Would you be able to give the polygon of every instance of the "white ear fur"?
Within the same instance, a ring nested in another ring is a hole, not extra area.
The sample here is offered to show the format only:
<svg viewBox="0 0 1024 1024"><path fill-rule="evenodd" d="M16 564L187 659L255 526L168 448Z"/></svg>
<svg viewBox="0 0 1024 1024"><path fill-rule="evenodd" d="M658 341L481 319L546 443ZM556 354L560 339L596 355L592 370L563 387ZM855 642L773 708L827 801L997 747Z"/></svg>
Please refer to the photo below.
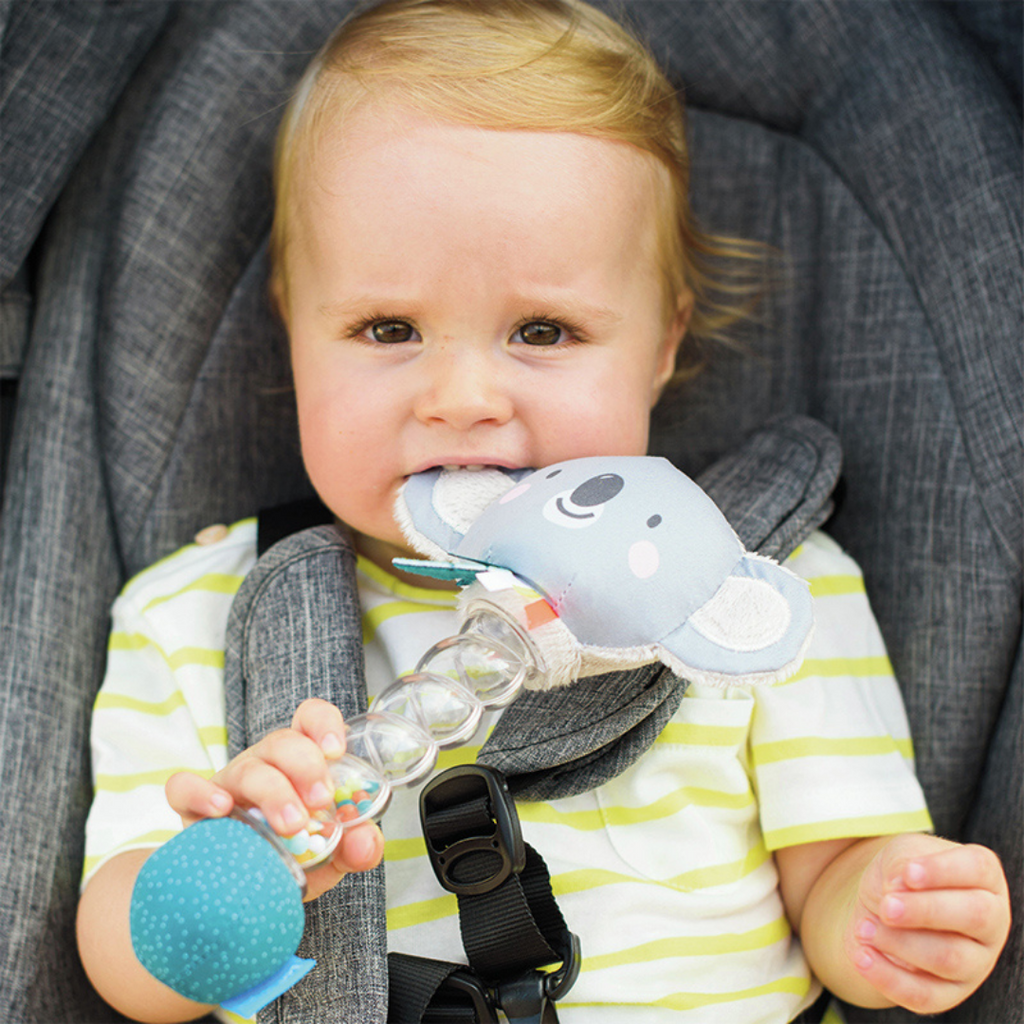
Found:
<svg viewBox="0 0 1024 1024"><path fill-rule="evenodd" d="M464 535L487 507L507 492L516 483L512 478L498 470L488 468L476 470L443 470L434 486L431 498L432 507L440 519L458 533Z"/></svg>
<svg viewBox="0 0 1024 1024"><path fill-rule="evenodd" d="M440 561L449 560L448 552L443 548L417 529L414 523L406 501L403 487L395 501L393 512L394 517L403 535L413 549L418 553L428 558Z"/></svg>
<svg viewBox="0 0 1024 1024"><path fill-rule="evenodd" d="M463 536L484 510L515 485L515 479L496 469L488 468L474 471L462 469L440 471L432 484L420 477L411 477L401 488L396 498L393 513L396 522L412 548L428 558L440 561L450 560Z"/></svg>
<svg viewBox="0 0 1024 1024"><path fill-rule="evenodd" d="M791 620L791 611L788 601L770 584L763 580L730 575L708 602L690 616L689 625L709 641L723 648L744 653L761 650L781 640L789 628Z"/></svg>

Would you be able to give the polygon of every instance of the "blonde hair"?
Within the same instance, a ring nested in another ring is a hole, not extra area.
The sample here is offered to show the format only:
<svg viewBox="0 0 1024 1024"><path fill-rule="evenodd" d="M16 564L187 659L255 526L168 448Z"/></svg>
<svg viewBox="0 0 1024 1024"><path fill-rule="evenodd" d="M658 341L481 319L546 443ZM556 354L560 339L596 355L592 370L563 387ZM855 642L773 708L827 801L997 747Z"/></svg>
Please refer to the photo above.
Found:
<svg viewBox="0 0 1024 1024"><path fill-rule="evenodd" d="M758 273L763 246L737 239L704 234L694 220L689 201L689 163L683 107L677 93L648 50L617 22L580 0L390 0L357 13L340 26L305 73L286 112L278 136L275 164L276 207L271 238L271 262L275 293L288 301L285 263L290 197L297 164L329 125L340 123L356 106L383 91L389 99L441 119L487 129L570 132L626 143L652 155L668 173L656 177L669 186L660 188L657 251L662 277L666 320L675 315L680 297L692 293L695 303L687 335L698 342L726 338L726 329L750 314L760 289ZM677 376L688 376L699 363L691 347Z"/></svg>

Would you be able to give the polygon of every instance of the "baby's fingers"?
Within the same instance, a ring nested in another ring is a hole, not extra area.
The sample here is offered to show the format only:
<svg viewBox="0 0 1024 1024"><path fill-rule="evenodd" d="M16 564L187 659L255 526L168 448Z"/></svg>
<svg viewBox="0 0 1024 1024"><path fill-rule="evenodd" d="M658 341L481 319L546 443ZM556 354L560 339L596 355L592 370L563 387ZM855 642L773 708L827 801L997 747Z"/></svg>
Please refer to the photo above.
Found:
<svg viewBox="0 0 1024 1024"><path fill-rule="evenodd" d="M220 784L234 795L239 804L258 808L266 817L271 828L280 835L292 835L307 824L309 816L308 808L317 808L330 802L331 798L323 758L317 768L315 756L310 759L302 758L304 744L312 745L309 740L296 733L287 734L275 734L261 745L264 756L248 755L239 757L228 765L217 777Z"/></svg>
<svg viewBox="0 0 1024 1024"><path fill-rule="evenodd" d="M874 948L861 948L854 959L858 971L878 992L895 1003L919 1014L937 1013L956 1005L971 992L961 984L910 968L906 965L893 961Z"/></svg>
<svg viewBox="0 0 1024 1024"><path fill-rule="evenodd" d="M1000 860L991 850L979 845L970 844L961 846L954 846L937 853L912 859L902 868L901 881L905 887L912 890L939 889L983 889L998 895L1007 894L1007 883Z"/></svg>
<svg viewBox="0 0 1024 1024"><path fill-rule="evenodd" d="M182 771L174 774L165 784L165 794L170 805L181 817L184 825L189 825L203 818L223 816L230 812L234 804L230 794L212 781L192 772Z"/></svg>
<svg viewBox="0 0 1024 1024"><path fill-rule="evenodd" d="M944 889L919 892L908 891L889 892L880 900L878 913L882 923L895 928L957 933L989 946L1003 943L1008 925L1004 898L985 889Z"/></svg>
<svg viewBox="0 0 1024 1024"><path fill-rule="evenodd" d="M305 899L310 900L315 899L323 892L333 887L347 873L368 870L378 865L383 855L384 841L382 833L375 825L367 823L344 831L340 841L330 860L312 870L307 876L308 889Z"/></svg>
<svg viewBox="0 0 1024 1024"><path fill-rule="evenodd" d="M866 918L857 928L856 935L860 941L880 952L900 966L944 980L966 986L968 991L977 985L991 969L993 961L990 949L972 939L952 933L891 928L872 918Z"/></svg>
<svg viewBox="0 0 1024 1024"><path fill-rule="evenodd" d="M343 755L345 747L345 733L343 717L337 707L324 700L313 698L302 702L294 714L291 727L307 736L317 744L328 759L337 759Z"/></svg>
<svg viewBox="0 0 1024 1024"><path fill-rule="evenodd" d="M341 870L353 872L364 871L375 867L382 859L384 848L384 840L379 828L375 824L367 823L351 829L346 829L332 859L335 866Z"/></svg>

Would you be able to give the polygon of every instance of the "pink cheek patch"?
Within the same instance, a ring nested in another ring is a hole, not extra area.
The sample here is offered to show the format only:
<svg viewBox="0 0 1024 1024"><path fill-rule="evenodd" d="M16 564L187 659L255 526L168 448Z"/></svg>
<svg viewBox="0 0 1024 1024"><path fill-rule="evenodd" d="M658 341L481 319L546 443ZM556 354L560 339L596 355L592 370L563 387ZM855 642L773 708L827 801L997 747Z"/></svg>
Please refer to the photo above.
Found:
<svg viewBox="0 0 1024 1024"><path fill-rule="evenodd" d="M521 483L505 493L499 500L499 504L503 504L512 500L520 496L530 489L530 484L526 483Z"/></svg>
<svg viewBox="0 0 1024 1024"><path fill-rule="evenodd" d="M642 540L634 543L630 548L628 554L628 562L630 570L637 578L646 579L657 571L659 563L659 553L657 548L651 541Z"/></svg>

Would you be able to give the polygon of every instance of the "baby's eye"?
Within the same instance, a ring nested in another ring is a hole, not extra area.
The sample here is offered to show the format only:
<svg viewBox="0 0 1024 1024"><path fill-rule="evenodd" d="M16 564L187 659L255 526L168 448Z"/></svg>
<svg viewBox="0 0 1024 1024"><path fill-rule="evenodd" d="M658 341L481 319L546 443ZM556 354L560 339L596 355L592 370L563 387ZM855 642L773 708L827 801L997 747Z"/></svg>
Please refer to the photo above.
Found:
<svg viewBox="0 0 1024 1024"><path fill-rule="evenodd" d="M369 332L374 341L385 344L395 344L407 342L416 338L416 332L412 325L405 321L399 320L383 320L370 325Z"/></svg>
<svg viewBox="0 0 1024 1024"><path fill-rule="evenodd" d="M557 324L545 321L533 321L520 326L513 336L513 340L518 340L528 345L541 346L551 346L568 339L568 333Z"/></svg>

